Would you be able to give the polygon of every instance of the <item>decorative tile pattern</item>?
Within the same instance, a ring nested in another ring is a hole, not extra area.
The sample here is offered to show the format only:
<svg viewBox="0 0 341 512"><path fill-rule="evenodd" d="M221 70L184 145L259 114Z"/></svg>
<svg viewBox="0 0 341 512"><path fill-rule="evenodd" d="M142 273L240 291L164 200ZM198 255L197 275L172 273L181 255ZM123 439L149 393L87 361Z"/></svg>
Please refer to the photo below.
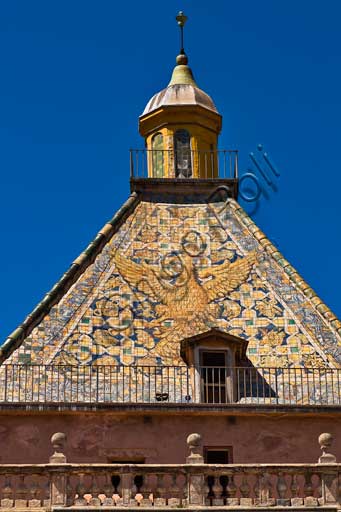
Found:
<svg viewBox="0 0 341 512"><path fill-rule="evenodd" d="M248 357L254 366L290 367L309 366L319 367L334 366L341 362L340 339L333 329L275 259L266 251L250 227L251 221L234 201L222 202L206 201L197 197L171 198L166 203L164 197L153 197L139 204L95 260L7 361L11 363L64 364L85 365L180 364L179 345L180 340L215 327L223 331L248 340ZM204 315L199 315L194 304L192 315L180 322L175 320L173 314L161 314L162 304L161 296L144 286L134 284L115 264L115 254L121 254L129 261L152 270L165 289L169 287L183 289L189 274L189 260L198 286L202 288L207 280L200 278L200 272L214 270L228 260L233 263L248 257L254 250L257 254L257 261L243 282L224 297L217 297L208 304Z"/></svg>

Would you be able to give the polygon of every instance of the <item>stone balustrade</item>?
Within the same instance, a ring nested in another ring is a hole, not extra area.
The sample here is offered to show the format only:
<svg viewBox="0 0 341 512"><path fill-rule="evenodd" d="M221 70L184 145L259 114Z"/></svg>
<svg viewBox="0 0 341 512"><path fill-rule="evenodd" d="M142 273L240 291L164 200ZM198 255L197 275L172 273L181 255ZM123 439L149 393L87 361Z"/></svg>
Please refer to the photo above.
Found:
<svg viewBox="0 0 341 512"><path fill-rule="evenodd" d="M226 507L235 509L265 508L298 509L325 508L337 510L340 506L341 484L341 464L336 463L333 455L328 453L332 438L330 434L322 434L319 439L322 453L318 463L310 464L234 464L220 465L204 464L201 452L201 439L199 434L189 435L187 442L190 452L185 464L79 464L67 463L62 449L66 439L64 434L58 433L52 437L54 452L48 464L28 465L0 465L0 506L2 510L27 509L55 510L65 508L85 509L89 507L104 508L167 508Z"/></svg>

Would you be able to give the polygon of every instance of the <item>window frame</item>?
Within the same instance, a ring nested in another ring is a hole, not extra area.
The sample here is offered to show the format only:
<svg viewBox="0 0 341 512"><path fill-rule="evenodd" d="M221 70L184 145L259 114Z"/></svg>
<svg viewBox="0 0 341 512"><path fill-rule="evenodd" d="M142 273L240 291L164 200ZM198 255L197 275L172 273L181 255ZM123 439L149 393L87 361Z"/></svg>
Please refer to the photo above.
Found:
<svg viewBox="0 0 341 512"><path fill-rule="evenodd" d="M165 169L164 146L164 135L159 131L154 134L151 139L151 162L152 176L157 179L161 179L165 177ZM157 137L161 137L161 142L162 148L154 148L154 143ZM158 161L158 157L161 156L159 163ZM161 172L158 171L161 170Z"/></svg>
<svg viewBox="0 0 341 512"><path fill-rule="evenodd" d="M176 179L189 179L193 178L193 169L192 146L192 137L190 132L187 129L181 128L175 131L173 135L174 157L174 175ZM190 176L181 176L177 173L178 165L178 151L188 151L189 153L190 172ZM188 148L177 149L177 134L182 133L187 133L188 139Z"/></svg>
<svg viewBox="0 0 341 512"><path fill-rule="evenodd" d="M210 451L223 451L228 453L228 460L227 464L233 464L233 447L232 445L222 446L223 445L215 446L205 445L203 448L204 463L208 465L207 458L207 453ZM212 463L210 464L214 464L216 463Z"/></svg>
<svg viewBox="0 0 341 512"><path fill-rule="evenodd" d="M233 389L234 383L233 372L231 370L233 359L233 353L229 347L222 347L217 344L217 347L200 344L194 349L195 357L195 362L196 380L197 384L195 392L201 403L218 405L228 403L232 403L234 394ZM218 367L212 366L212 371L209 370L210 366L211 365L203 366L202 361L202 356L204 352L219 353L223 353L225 356L225 363L224 367ZM218 400L215 399L216 392L218 395ZM225 368L222 371L217 368ZM216 379L218 381L216 385L214 383ZM221 378L222 372L223 374L223 378ZM213 382L209 381L213 378ZM211 396L213 400L209 400ZM205 378L207 379L205 383Z"/></svg>

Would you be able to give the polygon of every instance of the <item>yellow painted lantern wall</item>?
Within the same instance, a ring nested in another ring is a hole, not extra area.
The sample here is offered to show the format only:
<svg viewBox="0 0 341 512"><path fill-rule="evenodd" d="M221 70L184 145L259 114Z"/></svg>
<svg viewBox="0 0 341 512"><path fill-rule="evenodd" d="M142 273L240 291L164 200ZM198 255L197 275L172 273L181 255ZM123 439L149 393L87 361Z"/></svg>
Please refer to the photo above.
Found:
<svg viewBox="0 0 341 512"><path fill-rule="evenodd" d="M185 106L181 105L161 109L146 116L140 117L140 133L145 137L148 165L148 178L218 178L217 157L217 148L218 136L221 126L221 119L219 115L213 112L207 112L204 108L197 106ZM184 132L188 132L188 145L179 143L179 138ZM187 160L188 166L187 172L182 172Z"/></svg>

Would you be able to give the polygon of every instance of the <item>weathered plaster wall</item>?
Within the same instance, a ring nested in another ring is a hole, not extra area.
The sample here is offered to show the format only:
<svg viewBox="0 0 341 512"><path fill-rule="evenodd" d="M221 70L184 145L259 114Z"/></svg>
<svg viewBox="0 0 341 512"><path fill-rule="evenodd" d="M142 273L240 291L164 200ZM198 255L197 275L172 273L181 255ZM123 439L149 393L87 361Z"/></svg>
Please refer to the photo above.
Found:
<svg viewBox="0 0 341 512"><path fill-rule="evenodd" d="M233 446L234 463L316 462L319 456L318 435L322 432L330 432L336 436L332 451L341 462L341 415L320 416L286 415L265 416L253 415L246 416L206 415L160 415L126 414L103 411L96 413L24 413L0 413L0 463L46 463L52 451L49 439L54 432L61 431L67 434L68 440L65 453L69 462L108 462L114 460L134 460L144 457L146 463L183 463L187 454L186 437L193 432L201 433L204 446Z"/></svg>

